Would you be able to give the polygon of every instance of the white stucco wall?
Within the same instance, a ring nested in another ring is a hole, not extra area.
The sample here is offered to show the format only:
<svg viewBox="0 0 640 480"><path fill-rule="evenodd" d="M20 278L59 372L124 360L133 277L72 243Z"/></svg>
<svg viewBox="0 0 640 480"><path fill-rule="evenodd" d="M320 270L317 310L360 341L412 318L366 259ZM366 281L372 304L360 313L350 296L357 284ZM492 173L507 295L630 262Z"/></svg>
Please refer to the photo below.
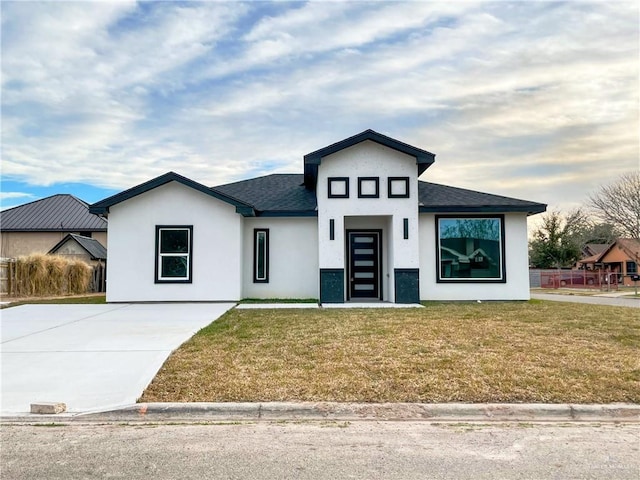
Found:
<svg viewBox="0 0 640 480"><path fill-rule="evenodd" d="M345 268L346 257L345 228L382 228L384 232L383 241L383 295L385 299L393 299L393 268L419 268L419 243L417 181L417 167L415 158L371 141L366 141L323 158L319 167L317 187L318 219L319 268ZM358 198L358 177L379 177L379 198ZM388 198L388 177L409 177L409 198ZM329 177L349 177L349 198L328 198L328 181ZM403 239L403 218L409 219L409 239ZM331 218L335 220L335 240L329 240L329 223ZM380 223L380 218L386 218L385 222Z"/></svg>
<svg viewBox="0 0 640 480"><path fill-rule="evenodd" d="M522 213L505 214L505 249L506 283L437 283L436 278L437 273L436 256L436 230L434 214L420 214L420 299L425 300L526 300L530 299L528 268L527 219L526 214Z"/></svg>
<svg viewBox="0 0 640 480"><path fill-rule="evenodd" d="M236 213L233 206L176 182L172 182L110 207L108 237L109 246L107 269L107 302L142 301L212 301L237 300L241 298L242 242L242 217ZM193 225L192 284L155 284L155 257L156 225Z"/></svg>
<svg viewBox="0 0 640 480"><path fill-rule="evenodd" d="M285 217L281 218L265 217L259 218L244 218L243 233L243 281L242 298L318 298L319 293L317 217ZM269 283L253 283L254 230L263 228L269 229Z"/></svg>

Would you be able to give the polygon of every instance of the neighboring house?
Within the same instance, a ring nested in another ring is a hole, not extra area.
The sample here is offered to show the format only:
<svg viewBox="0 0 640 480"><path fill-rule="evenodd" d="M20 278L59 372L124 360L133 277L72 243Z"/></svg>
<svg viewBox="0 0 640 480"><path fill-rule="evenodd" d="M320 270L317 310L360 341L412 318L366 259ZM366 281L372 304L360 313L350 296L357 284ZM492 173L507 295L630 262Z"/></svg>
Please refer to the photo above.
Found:
<svg viewBox="0 0 640 480"><path fill-rule="evenodd" d="M575 267L580 268L578 269L592 270L596 269L596 263L604 250L606 250L609 246L609 244L595 244L591 243L583 246L582 251L582 258L576 262Z"/></svg>
<svg viewBox="0 0 640 480"><path fill-rule="evenodd" d="M582 254L583 258L590 257L601 254L603 251L609 247L609 243L602 244L592 243L588 243L583 246L582 250Z"/></svg>
<svg viewBox="0 0 640 480"><path fill-rule="evenodd" d="M304 156L304 174L274 174L211 188L171 172L91 205L90 212L109 216L108 302L146 301L217 301L247 298L319 298L323 304L365 300L410 303L427 300L529 299L527 235L527 216L545 211L543 204L419 181L418 177L434 162L434 154L369 130Z"/></svg>
<svg viewBox="0 0 640 480"><path fill-rule="evenodd" d="M67 235L71 233L94 239L107 247L107 223L106 219L94 214L90 213L88 204L70 194L58 194L5 210L0 212L0 258L13 258L34 253L47 253Z"/></svg>
<svg viewBox="0 0 640 480"><path fill-rule="evenodd" d="M75 234L68 234L47 253L51 254L55 254L72 259L79 260L91 265L95 265L100 263L105 264L107 257L107 249L99 242L95 239Z"/></svg>
<svg viewBox="0 0 640 480"><path fill-rule="evenodd" d="M577 266L591 270L602 270L606 272L614 273L618 274L618 282L627 286L634 284L631 275L635 275L639 274L638 265L640 262L640 240L628 238L620 238L604 248L599 254L580 260Z"/></svg>

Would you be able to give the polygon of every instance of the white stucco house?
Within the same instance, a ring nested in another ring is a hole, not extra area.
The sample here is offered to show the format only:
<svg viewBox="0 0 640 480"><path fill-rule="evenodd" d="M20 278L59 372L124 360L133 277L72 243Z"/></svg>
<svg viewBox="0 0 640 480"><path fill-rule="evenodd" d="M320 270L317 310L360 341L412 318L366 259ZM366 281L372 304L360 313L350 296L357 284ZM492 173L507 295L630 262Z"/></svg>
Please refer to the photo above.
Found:
<svg viewBox="0 0 640 480"><path fill-rule="evenodd" d="M245 298L318 298L322 304L365 300L406 303L428 300L529 300L527 216L545 211L543 204L420 181L418 177L434 162L435 154L369 130L304 156L304 174L273 174L211 188L171 172L91 205L90 212L108 217L108 267L107 302L161 301L230 301Z"/></svg>

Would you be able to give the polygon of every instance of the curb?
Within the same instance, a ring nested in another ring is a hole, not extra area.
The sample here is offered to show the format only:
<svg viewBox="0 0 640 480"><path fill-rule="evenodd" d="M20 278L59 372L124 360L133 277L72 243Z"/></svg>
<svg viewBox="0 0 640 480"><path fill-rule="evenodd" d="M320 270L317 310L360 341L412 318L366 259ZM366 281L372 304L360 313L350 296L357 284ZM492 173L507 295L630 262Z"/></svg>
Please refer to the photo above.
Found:
<svg viewBox="0 0 640 480"><path fill-rule="evenodd" d="M300 402L269 402L265 403L140 403L108 411L84 413L49 415L8 415L0 418L1 423L52 423L147 422L166 422L170 421L191 422L257 421L356 421L360 420L387 421L472 422L591 422L640 423L640 405L636 404L458 404L374 403Z"/></svg>

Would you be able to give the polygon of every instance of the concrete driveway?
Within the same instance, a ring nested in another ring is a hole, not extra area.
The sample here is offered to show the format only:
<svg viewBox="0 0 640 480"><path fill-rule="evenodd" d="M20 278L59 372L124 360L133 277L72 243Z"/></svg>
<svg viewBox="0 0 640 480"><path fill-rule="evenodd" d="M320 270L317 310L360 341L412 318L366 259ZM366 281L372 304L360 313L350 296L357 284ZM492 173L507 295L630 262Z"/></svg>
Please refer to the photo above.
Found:
<svg viewBox="0 0 640 480"><path fill-rule="evenodd" d="M188 304L119 304L97 305L27 305L5 309L0 312L1 354L0 387L0 413L5 414L29 412L31 402L65 402L70 413L100 410L134 403L155 375L169 354L199 330L218 318L232 307L234 303Z"/></svg>

